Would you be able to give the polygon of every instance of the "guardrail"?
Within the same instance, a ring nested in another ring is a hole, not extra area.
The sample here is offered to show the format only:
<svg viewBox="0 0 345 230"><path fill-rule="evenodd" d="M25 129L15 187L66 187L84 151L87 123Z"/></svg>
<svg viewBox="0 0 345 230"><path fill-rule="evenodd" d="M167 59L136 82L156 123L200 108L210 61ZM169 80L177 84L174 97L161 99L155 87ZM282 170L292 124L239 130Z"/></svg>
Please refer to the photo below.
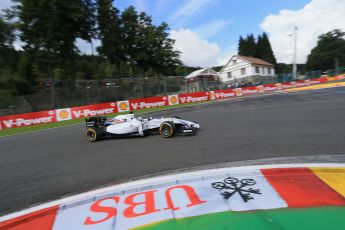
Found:
<svg viewBox="0 0 345 230"><path fill-rule="evenodd" d="M334 77L326 77L289 82L270 84L232 89L218 90L206 92L200 92L179 94L164 96L159 96L147 98L141 98L112 102L75 107L28 113L3 116L0 117L0 130L5 129L28 126L47 123L64 121L92 116L109 114L122 112L126 112L148 108L161 107L172 105L182 104L220 99L224 98L244 96L279 90L299 87L326 82L345 79L345 74Z"/></svg>

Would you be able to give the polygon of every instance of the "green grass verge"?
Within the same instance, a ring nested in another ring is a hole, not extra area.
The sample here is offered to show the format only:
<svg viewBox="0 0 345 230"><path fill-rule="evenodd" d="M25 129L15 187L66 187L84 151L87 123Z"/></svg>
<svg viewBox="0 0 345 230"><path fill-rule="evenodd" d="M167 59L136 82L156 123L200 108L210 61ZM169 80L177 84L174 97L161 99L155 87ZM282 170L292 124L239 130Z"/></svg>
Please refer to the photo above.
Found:
<svg viewBox="0 0 345 230"><path fill-rule="evenodd" d="M276 230L290 229L299 230L309 230L344 229L345 223L345 207L315 207L313 208L289 208L270 210L265 210L236 212L232 211L216 213L178 219L173 219L159 222L136 228L142 230L173 230L177 229L182 230L251 230L265 230L269 229Z"/></svg>
<svg viewBox="0 0 345 230"><path fill-rule="evenodd" d="M56 122L48 123L22 127L12 128L0 130L0 137L12 135L22 133L24 133L36 131L65 126L74 124L83 123L85 120L85 118L80 118L76 119L65 121ZM175 108L183 107L200 104L207 102L208 101L203 101L205 102L199 102L184 104L173 105L169 106L150 108L143 109L134 111L134 114L141 114L158 111ZM120 114L125 114L123 113L115 113L111 114L107 114L106 116L109 117L113 117Z"/></svg>

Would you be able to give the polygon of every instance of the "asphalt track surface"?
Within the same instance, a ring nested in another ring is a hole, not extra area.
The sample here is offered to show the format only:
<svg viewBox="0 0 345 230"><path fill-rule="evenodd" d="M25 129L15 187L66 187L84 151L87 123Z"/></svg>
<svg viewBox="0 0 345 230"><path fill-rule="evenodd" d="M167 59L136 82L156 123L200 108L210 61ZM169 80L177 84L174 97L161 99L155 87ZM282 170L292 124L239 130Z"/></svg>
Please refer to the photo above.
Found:
<svg viewBox="0 0 345 230"><path fill-rule="evenodd" d="M206 104L164 111L151 114L157 116L177 115L183 118L200 123L202 129L196 136L179 136L168 139L162 139L159 135L140 138L126 138L107 140L94 143L87 143L83 137L85 129L84 125L78 125L0 138L0 216L15 211L65 196L85 191L106 185L118 183L129 179L168 171L205 165L247 160L281 157L329 155L345 155L345 87L337 88L281 94L268 95Z"/></svg>

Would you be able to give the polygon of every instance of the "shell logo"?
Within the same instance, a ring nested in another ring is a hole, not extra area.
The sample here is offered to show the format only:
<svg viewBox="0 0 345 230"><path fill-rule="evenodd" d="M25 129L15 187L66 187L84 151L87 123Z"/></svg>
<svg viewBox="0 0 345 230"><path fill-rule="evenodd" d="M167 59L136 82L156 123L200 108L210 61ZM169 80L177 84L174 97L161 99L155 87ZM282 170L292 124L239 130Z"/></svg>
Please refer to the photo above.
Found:
<svg viewBox="0 0 345 230"><path fill-rule="evenodd" d="M214 91L210 91L209 94L209 98L210 100L214 100L215 99L215 95Z"/></svg>
<svg viewBox="0 0 345 230"><path fill-rule="evenodd" d="M179 104L178 96L176 95L170 95L168 98L169 105L174 105Z"/></svg>
<svg viewBox="0 0 345 230"><path fill-rule="evenodd" d="M121 102L119 106L121 110L127 110L128 106L127 103L123 102Z"/></svg>
<svg viewBox="0 0 345 230"><path fill-rule="evenodd" d="M71 109L69 108L65 108L67 109L58 109L55 111L56 115L56 120L59 121L69 120L72 119L71 113Z"/></svg>
<svg viewBox="0 0 345 230"><path fill-rule="evenodd" d="M175 104L177 102L177 98L174 96L170 98L170 102L173 104Z"/></svg>
<svg viewBox="0 0 345 230"><path fill-rule="evenodd" d="M118 112L124 112L129 111L129 104L128 100L124 101L119 101L117 102Z"/></svg>
<svg viewBox="0 0 345 230"><path fill-rule="evenodd" d="M61 119L65 119L68 118L69 114L66 110L61 110L61 112L60 110L58 115Z"/></svg>
<svg viewBox="0 0 345 230"><path fill-rule="evenodd" d="M241 88L237 88L235 89L236 93L236 96L242 96L242 89Z"/></svg>
<svg viewBox="0 0 345 230"><path fill-rule="evenodd" d="M258 85L260 86L257 86L258 91L261 93L265 92L264 91L264 87L262 85Z"/></svg>

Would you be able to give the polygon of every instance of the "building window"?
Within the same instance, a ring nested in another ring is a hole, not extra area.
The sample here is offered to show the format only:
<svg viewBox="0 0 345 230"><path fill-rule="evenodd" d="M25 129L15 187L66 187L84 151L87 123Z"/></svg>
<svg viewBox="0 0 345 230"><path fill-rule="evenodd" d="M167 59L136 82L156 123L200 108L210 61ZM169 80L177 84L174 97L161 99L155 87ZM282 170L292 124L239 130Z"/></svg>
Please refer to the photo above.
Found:
<svg viewBox="0 0 345 230"><path fill-rule="evenodd" d="M237 60L233 60L232 63L233 61L233 65L237 64Z"/></svg>
<svg viewBox="0 0 345 230"><path fill-rule="evenodd" d="M268 74L271 74L271 68L268 68Z"/></svg>
<svg viewBox="0 0 345 230"><path fill-rule="evenodd" d="M229 80L232 76L231 75L231 72L228 72L227 74Z"/></svg>
<svg viewBox="0 0 345 230"><path fill-rule="evenodd" d="M246 69L245 68L241 68L241 75L246 75Z"/></svg>
<svg viewBox="0 0 345 230"><path fill-rule="evenodd" d="M255 72L258 73L260 73L259 68L257 65L255 68Z"/></svg>

